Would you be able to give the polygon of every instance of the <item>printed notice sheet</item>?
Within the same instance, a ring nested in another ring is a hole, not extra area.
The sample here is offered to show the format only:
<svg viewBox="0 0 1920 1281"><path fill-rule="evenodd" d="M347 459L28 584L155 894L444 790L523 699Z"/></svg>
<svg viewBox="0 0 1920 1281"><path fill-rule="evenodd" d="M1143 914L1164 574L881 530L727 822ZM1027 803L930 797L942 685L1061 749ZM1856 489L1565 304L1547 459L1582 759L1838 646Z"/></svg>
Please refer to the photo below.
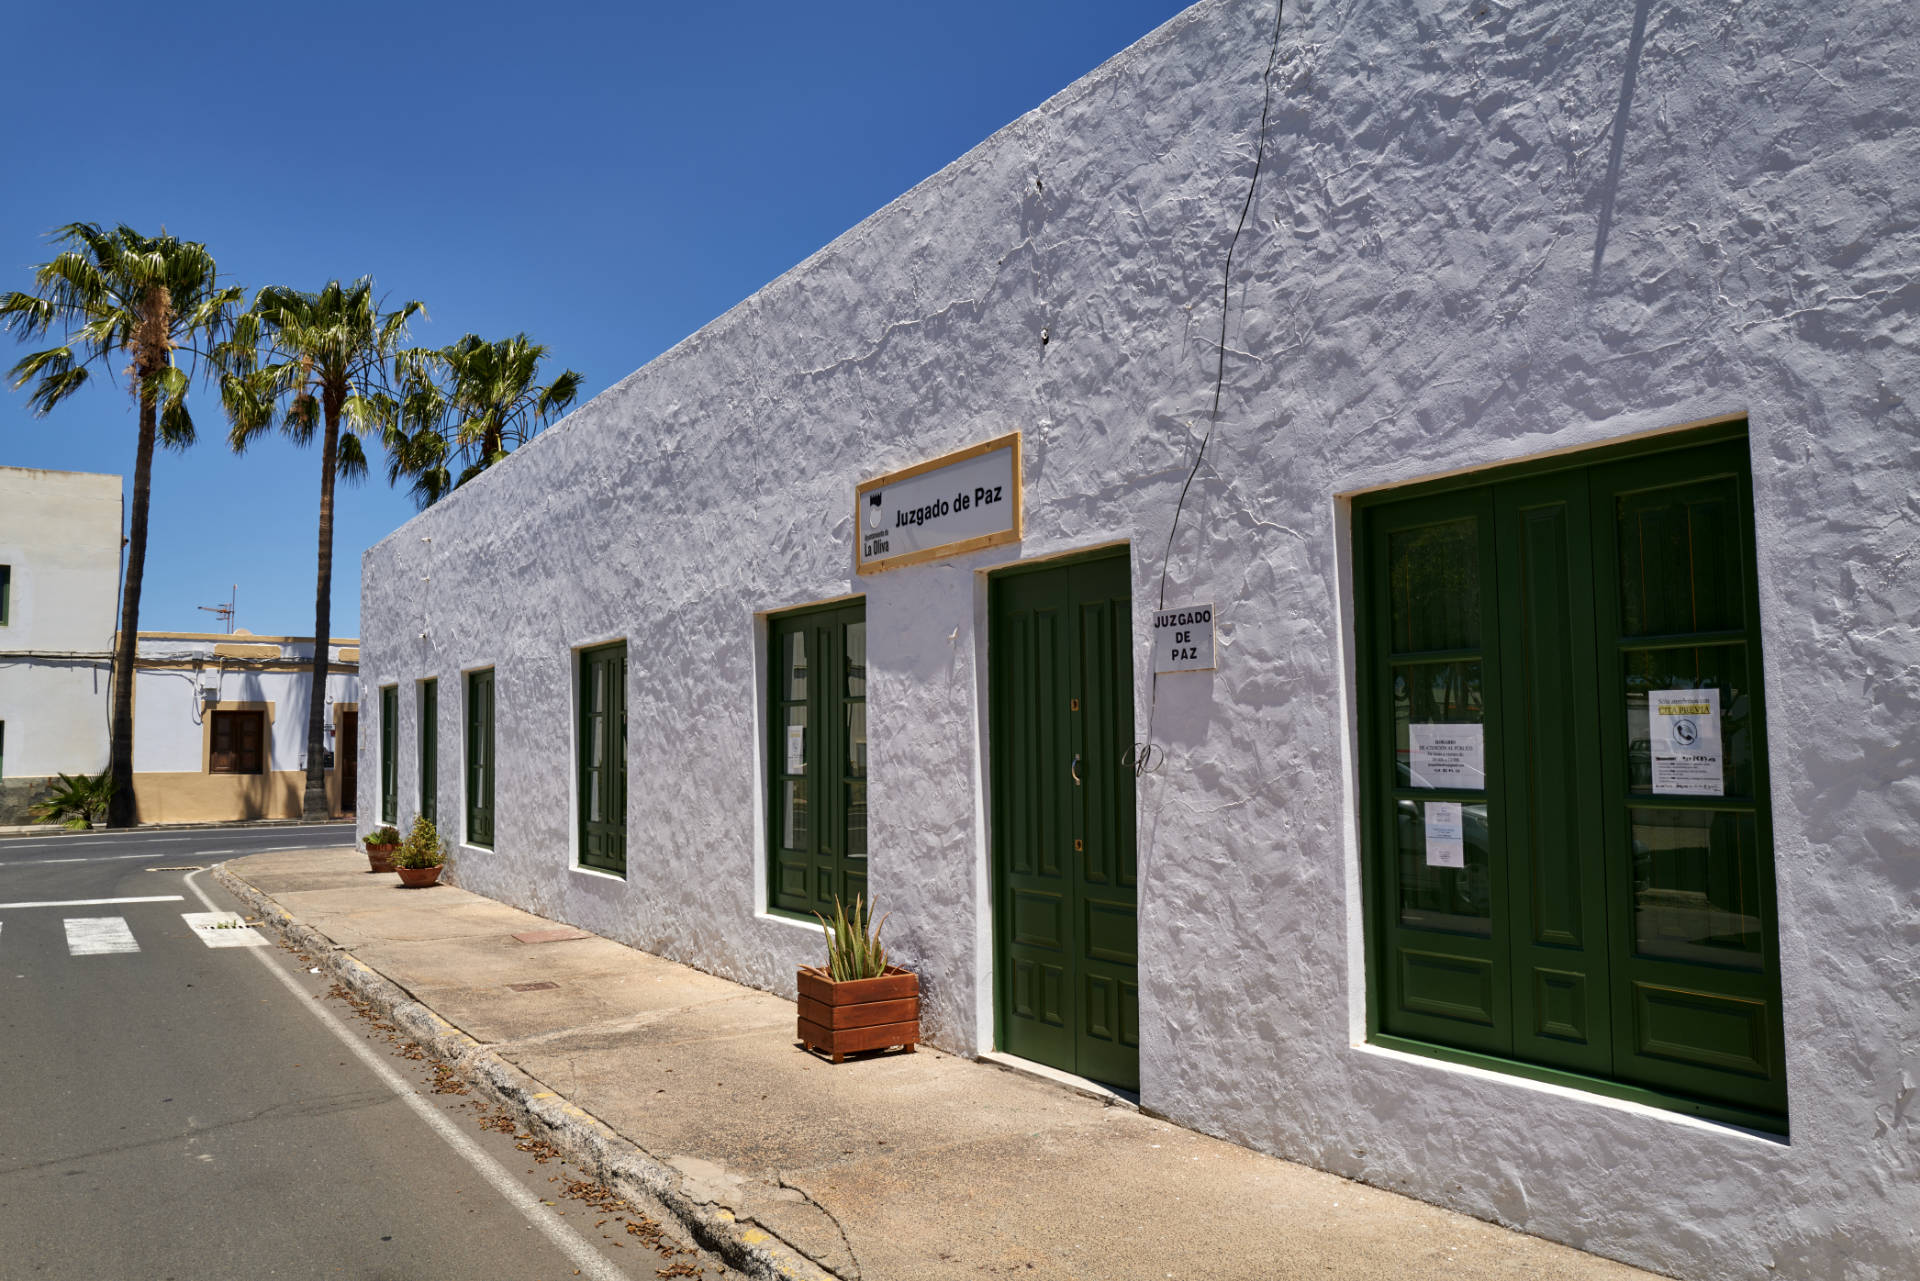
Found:
<svg viewBox="0 0 1920 1281"><path fill-rule="evenodd" d="M1424 803L1425 821L1425 863L1430 866L1453 868L1464 868L1464 852L1463 808L1461 803L1429 801Z"/></svg>
<svg viewBox="0 0 1920 1281"><path fill-rule="evenodd" d="M804 749L805 731L804 726L789 726L787 730L786 749L786 774L799 774L805 772L805 753Z"/></svg>
<svg viewBox="0 0 1920 1281"><path fill-rule="evenodd" d="M1648 693L1652 792L1659 794L1719 796L1724 793L1723 757L1720 724L1719 691L1715 689L1653 690Z"/></svg>
<svg viewBox="0 0 1920 1281"><path fill-rule="evenodd" d="M1412 723L1408 725L1410 785L1416 788L1481 789L1485 787L1483 726L1479 724Z"/></svg>

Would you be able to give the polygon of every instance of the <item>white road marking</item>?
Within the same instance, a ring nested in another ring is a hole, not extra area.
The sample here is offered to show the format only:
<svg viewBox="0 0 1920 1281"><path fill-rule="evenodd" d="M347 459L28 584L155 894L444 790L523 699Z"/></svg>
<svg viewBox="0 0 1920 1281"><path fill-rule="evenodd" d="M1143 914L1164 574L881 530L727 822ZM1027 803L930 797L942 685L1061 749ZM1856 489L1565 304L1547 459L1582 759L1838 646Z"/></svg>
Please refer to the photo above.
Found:
<svg viewBox="0 0 1920 1281"><path fill-rule="evenodd" d="M160 895L156 896L145 896L54 901L31 901L0 903L0 910L50 907L98 906L182 901L182 895Z"/></svg>
<svg viewBox="0 0 1920 1281"><path fill-rule="evenodd" d="M497 1190L532 1226L542 1232L591 1281L627 1281L626 1277L570 1227L559 1223L538 1198L444 1114L423 1099L396 1070L300 986L298 981L274 962L269 952L258 951L254 954L274 977L291 992L300 1006L310 1011L411 1109ZM209 911L218 910L203 889L194 882L199 872L187 874L186 883Z"/></svg>
<svg viewBox="0 0 1920 1281"><path fill-rule="evenodd" d="M73 956L140 952L140 948L123 917L103 917L99 918L67 918L64 923L69 953Z"/></svg>
<svg viewBox="0 0 1920 1281"><path fill-rule="evenodd" d="M0 862L0 868L11 867L34 867L61 864L92 863L107 861L150 859L164 856L158 853L136 853L138 854L102 855L90 857L24 860L11 862Z"/></svg>
<svg viewBox="0 0 1920 1281"><path fill-rule="evenodd" d="M104 844L129 844L125 838L103 837L79 837L11 838L0 840L0 847L19 849L61 847ZM141 843L148 844L187 842L198 838L190 836L170 836L166 837L144 837Z"/></svg>
<svg viewBox="0 0 1920 1281"><path fill-rule="evenodd" d="M207 947L218 948L265 946L270 942L264 935L246 925L245 920L238 913L214 911L199 913L182 913L182 918Z"/></svg>

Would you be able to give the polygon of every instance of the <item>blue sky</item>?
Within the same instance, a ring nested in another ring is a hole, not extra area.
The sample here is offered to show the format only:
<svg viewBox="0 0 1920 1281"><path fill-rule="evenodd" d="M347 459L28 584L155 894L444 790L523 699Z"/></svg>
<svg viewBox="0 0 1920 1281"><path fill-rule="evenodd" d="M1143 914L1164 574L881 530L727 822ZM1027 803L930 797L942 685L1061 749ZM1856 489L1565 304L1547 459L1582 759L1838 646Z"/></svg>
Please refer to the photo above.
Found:
<svg viewBox="0 0 1920 1281"><path fill-rule="evenodd" d="M167 11L115 2L89 6L16 6L7 16L9 125L0 138L0 289L29 288L31 266L51 255L45 233L69 221L121 222L205 242L235 284L312 287L369 273L391 302L418 297L431 314L413 339L440 346L470 331L492 338L523 330L585 376L585 400L654 357L896 196L1182 10L1183 0L980 0L944 5L865 0L804 5L732 0L669 4L337 3L319 7L197 2ZM309 633L312 625L319 454L272 439L233 457L213 394L195 391L198 445L157 459L141 627L211 631L216 620L196 610L239 588L239 625L257 633ZM0 465L132 473L136 421L125 391L101 384L35 420L22 392L0 391ZM359 554L414 512L410 499L387 487L377 453L374 477L339 493L332 630L357 632ZM1 369L30 349L8 337L0 342Z"/></svg>

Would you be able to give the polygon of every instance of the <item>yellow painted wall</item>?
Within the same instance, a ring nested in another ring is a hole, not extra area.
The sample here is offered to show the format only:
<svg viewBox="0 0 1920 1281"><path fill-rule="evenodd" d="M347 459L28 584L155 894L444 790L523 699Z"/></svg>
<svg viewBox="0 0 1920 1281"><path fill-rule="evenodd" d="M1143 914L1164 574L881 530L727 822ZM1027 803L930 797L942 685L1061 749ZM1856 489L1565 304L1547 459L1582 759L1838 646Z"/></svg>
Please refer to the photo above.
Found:
<svg viewBox="0 0 1920 1281"><path fill-rule="evenodd" d="M141 823L191 823L263 818L300 818L305 784L305 771L292 770L253 775L182 772L136 772L133 778L137 821ZM331 808L338 810L336 771L327 771Z"/></svg>

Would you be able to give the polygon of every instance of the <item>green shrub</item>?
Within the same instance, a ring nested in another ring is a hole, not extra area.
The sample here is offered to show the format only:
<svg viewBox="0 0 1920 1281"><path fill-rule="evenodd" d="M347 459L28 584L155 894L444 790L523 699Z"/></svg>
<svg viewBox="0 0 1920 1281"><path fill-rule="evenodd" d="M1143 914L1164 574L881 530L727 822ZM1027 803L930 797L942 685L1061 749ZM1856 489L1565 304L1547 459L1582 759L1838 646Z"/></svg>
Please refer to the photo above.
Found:
<svg viewBox="0 0 1920 1281"><path fill-rule="evenodd" d="M402 839L396 828L389 826L384 826L375 829L364 838L364 842L367 846L390 845L398 845Z"/></svg>
<svg viewBox="0 0 1920 1281"><path fill-rule="evenodd" d="M816 912L825 932L828 946L827 974L832 981L839 982L880 976L887 968L887 955L879 937L886 916L875 922L870 921L870 907L863 905L862 897L858 895L850 915L835 896L835 919L831 922Z"/></svg>
<svg viewBox="0 0 1920 1281"><path fill-rule="evenodd" d="M391 862L395 868L421 869L443 865L445 857L445 847L434 824L424 816L417 816L407 837L391 855Z"/></svg>
<svg viewBox="0 0 1920 1281"><path fill-rule="evenodd" d="M113 791L108 771L103 771L97 776L58 774L59 783L44 800L30 807L29 814L36 822L61 824L69 830L83 831L92 829L93 820L106 813Z"/></svg>

